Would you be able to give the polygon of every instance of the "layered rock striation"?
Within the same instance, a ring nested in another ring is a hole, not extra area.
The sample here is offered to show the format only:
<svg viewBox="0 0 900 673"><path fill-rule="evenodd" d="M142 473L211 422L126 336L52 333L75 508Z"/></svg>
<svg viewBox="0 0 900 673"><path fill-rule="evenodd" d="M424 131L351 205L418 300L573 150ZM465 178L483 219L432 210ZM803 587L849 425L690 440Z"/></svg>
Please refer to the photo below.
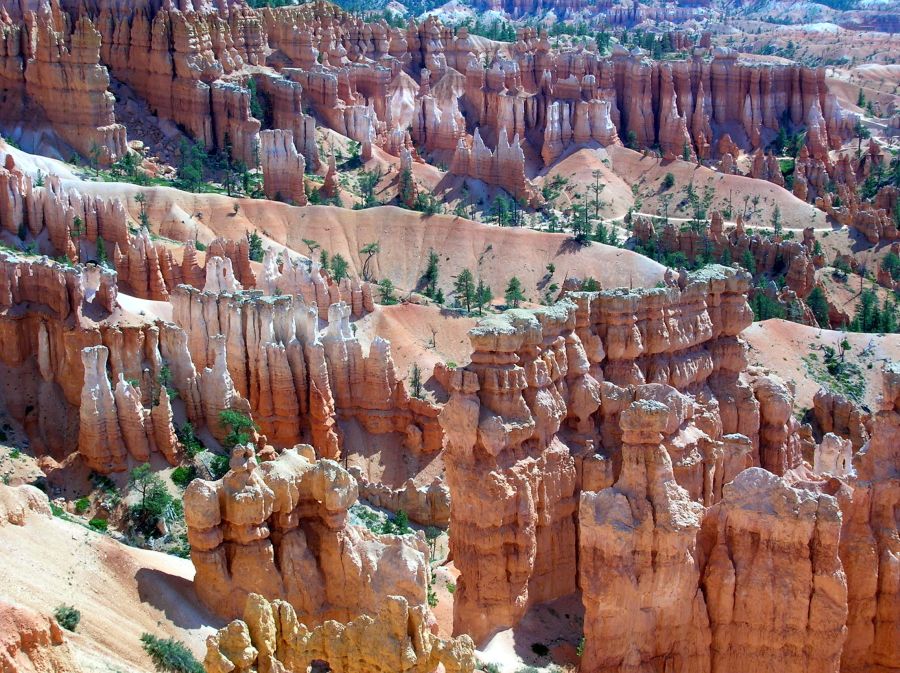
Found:
<svg viewBox="0 0 900 673"><path fill-rule="evenodd" d="M291 670L307 670L316 662L326 662L334 673L428 673L440 665L449 673L472 673L475 668L474 644L467 636L442 641L430 631L427 611L421 606L410 605L402 596L387 596L376 615L363 615L345 624L332 620L311 629L300 622L291 604L280 600L270 601L256 594L251 594L247 600L242 619L234 621L207 639L207 652L204 662L207 673L227 673L238 668L266 670L278 670L278 664L289 666Z"/></svg>
<svg viewBox="0 0 900 673"><path fill-rule="evenodd" d="M185 493L185 512L198 597L214 612L229 619L242 615L250 593L288 602L304 624L317 625L330 619L347 622L362 614L378 614L385 596L400 596L416 607L425 603L426 543L415 536L380 536L347 523L347 511L357 498L356 481L335 462L325 459L316 460L310 446L300 446L286 450L273 460L258 463L252 447L237 446L232 452L229 472L217 482L194 480Z"/></svg>

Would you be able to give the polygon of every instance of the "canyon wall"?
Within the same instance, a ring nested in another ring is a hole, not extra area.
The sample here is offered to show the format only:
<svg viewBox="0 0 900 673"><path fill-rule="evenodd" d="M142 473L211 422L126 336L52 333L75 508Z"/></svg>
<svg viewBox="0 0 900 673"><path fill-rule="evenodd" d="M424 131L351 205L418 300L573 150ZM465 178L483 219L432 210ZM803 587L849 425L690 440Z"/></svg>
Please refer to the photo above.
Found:
<svg viewBox="0 0 900 673"><path fill-rule="evenodd" d="M292 606L281 600L270 601L253 593L248 598L241 619L232 622L207 640L207 652L204 662L207 673L228 673L237 667L264 670L278 670L279 663L298 671L307 670L316 662L326 662L334 673L428 673L440 665L449 673L472 673L475 668L474 644L467 636L442 641L429 630L428 613L423 607L411 605L401 596L387 596L377 613L372 616L365 615L343 624L335 621L310 629L300 622Z"/></svg>
<svg viewBox="0 0 900 673"><path fill-rule="evenodd" d="M312 447L303 445L281 452L275 460L258 462L251 446L238 446L232 451L229 472L219 481L194 480L185 492L185 512L198 597L214 612L229 619L242 615L249 594L258 593L270 600L282 599L291 605L303 623L313 626L330 619L347 622L361 614L376 614L381 608L385 595L403 596L413 607L425 604L427 544L417 536L380 536L347 523L347 511L357 498L356 482L341 466L327 459L316 459Z"/></svg>

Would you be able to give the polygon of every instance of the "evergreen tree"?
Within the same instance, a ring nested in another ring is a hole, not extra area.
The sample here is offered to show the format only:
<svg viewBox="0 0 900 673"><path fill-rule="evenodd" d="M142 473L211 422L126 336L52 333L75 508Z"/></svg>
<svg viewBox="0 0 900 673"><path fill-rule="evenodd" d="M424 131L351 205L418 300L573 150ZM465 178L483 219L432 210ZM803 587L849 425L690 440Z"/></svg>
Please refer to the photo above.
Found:
<svg viewBox="0 0 900 673"><path fill-rule="evenodd" d="M475 301L475 295L476 287L472 273L469 269L464 269L454 278L454 286L453 293L456 304L461 307L465 308L467 312L471 310L472 305Z"/></svg>
<svg viewBox="0 0 900 673"><path fill-rule="evenodd" d="M395 296L395 288L392 282L389 278L384 278L379 283L380 303L384 305L389 305L396 304L397 300Z"/></svg>
<svg viewBox="0 0 900 673"><path fill-rule="evenodd" d="M783 225L779 206L776 205L772 217L772 225L776 236L781 236L783 229Z"/></svg>
<svg viewBox="0 0 900 673"><path fill-rule="evenodd" d="M493 298L492 289L482 281L484 280L479 279L475 293L475 303L478 309L479 315L482 315L483 307L491 302Z"/></svg>
<svg viewBox="0 0 900 673"><path fill-rule="evenodd" d="M879 331L881 320L878 304L877 296L874 290L870 289L866 289L861 292L859 301L850 329L855 332L874 332Z"/></svg>
<svg viewBox="0 0 900 673"><path fill-rule="evenodd" d="M362 271L363 280L367 281L371 281L370 268L371 261L380 251L380 243L377 241L364 245L360 250L360 253L366 255L366 257L363 264Z"/></svg>
<svg viewBox="0 0 900 673"><path fill-rule="evenodd" d="M514 275L509 281L504 294L505 300L507 305L517 308L521 302L525 300L525 299L522 289L521 281Z"/></svg>
<svg viewBox="0 0 900 673"><path fill-rule="evenodd" d="M806 301L806 302L816 319L819 327L826 329L830 327L829 318L829 309L827 299L823 290L817 285L812 291Z"/></svg>
<svg viewBox="0 0 900 673"><path fill-rule="evenodd" d="M756 267L755 260L752 254L749 250L745 250L742 256L741 261L741 266L745 268L751 275L756 275Z"/></svg>
<svg viewBox="0 0 900 673"><path fill-rule="evenodd" d="M889 298L885 298L883 306L880 314L879 331L885 333L898 333L898 324L897 305L889 300Z"/></svg>
<svg viewBox="0 0 900 673"><path fill-rule="evenodd" d="M261 238L257 232L248 232L247 237L249 245L249 257L251 261L262 262L264 252Z"/></svg>
<svg viewBox="0 0 900 673"><path fill-rule="evenodd" d="M348 271L349 265L346 259L341 254L335 254L330 261L330 268L332 280L336 283L338 283L345 278L349 278L349 274Z"/></svg>
<svg viewBox="0 0 900 673"><path fill-rule="evenodd" d="M432 249L430 248L426 270L422 277L425 285L424 294L433 299L435 298L439 273L439 255Z"/></svg>

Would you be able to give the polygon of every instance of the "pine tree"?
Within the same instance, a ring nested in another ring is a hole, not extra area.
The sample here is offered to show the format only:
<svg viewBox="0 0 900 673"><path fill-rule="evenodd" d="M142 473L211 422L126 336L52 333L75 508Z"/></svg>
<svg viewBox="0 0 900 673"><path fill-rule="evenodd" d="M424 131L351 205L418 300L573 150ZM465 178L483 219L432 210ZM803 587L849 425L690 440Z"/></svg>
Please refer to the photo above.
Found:
<svg viewBox="0 0 900 673"><path fill-rule="evenodd" d="M380 295L380 303L384 305L392 305L397 303L397 300L395 296L395 288L392 281L388 278L384 278L378 284Z"/></svg>
<svg viewBox="0 0 900 673"><path fill-rule="evenodd" d="M478 309L479 315L482 315L483 307L491 302L493 298L492 290L489 286L485 284L483 280L479 279L475 293L475 303Z"/></svg>
<svg viewBox="0 0 900 673"><path fill-rule="evenodd" d="M742 256L741 262L741 266L745 268L751 275L756 275L756 267L755 260L752 254L749 250L745 250Z"/></svg>
<svg viewBox="0 0 900 673"><path fill-rule="evenodd" d="M455 301L458 306L465 307L466 311L470 311L475 299L475 294L476 288L472 272L468 269L463 269L454 280L454 288L453 293Z"/></svg>
<svg viewBox="0 0 900 673"><path fill-rule="evenodd" d="M251 261L262 262L264 252L261 238L257 232L255 231L247 233L247 235L249 246L249 257Z"/></svg>
<svg viewBox="0 0 900 673"><path fill-rule="evenodd" d="M437 289L437 285L439 273L439 256L432 248L429 252L427 266L423 278L425 285L424 294L434 300Z"/></svg>
<svg viewBox="0 0 900 673"><path fill-rule="evenodd" d="M521 281L514 275L509 281L504 294L505 300L507 305L517 308L521 302L525 300L525 299L522 289Z"/></svg>
<svg viewBox="0 0 900 673"><path fill-rule="evenodd" d="M819 327L826 329L830 327L829 316L829 306L824 291L817 285L807 298L806 302L816 319Z"/></svg>
<svg viewBox="0 0 900 673"><path fill-rule="evenodd" d="M348 269L349 265L346 259L341 254L335 254L330 261L330 267L332 280L336 283L338 283L343 279L349 277Z"/></svg>

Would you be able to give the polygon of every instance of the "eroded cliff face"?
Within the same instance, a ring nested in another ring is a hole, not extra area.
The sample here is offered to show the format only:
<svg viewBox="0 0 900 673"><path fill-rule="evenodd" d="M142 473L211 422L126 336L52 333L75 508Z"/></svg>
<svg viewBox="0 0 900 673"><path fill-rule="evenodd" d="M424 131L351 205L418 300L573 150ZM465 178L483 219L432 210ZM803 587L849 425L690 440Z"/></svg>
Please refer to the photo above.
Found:
<svg viewBox="0 0 900 673"><path fill-rule="evenodd" d="M615 485L599 491L584 491L581 495L579 514L579 575L585 612L585 647L581 665L584 670L600 672L650 670L695 671L710 670L710 633L705 598L699 584L700 568L696 552L696 538L705 509L675 482L671 458L661 443L671 409L656 400L640 400L629 405L619 416L622 432L622 467Z"/></svg>
<svg viewBox="0 0 900 673"><path fill-rule="evenodd" d="M846 477L847 487L841 488L837 494L844 516L839 551L847 574L848 600L847 638L841 657L841 670L851 672L872 672L896 666L900 656L900 645L896 636L900 623L900 582L896 581L900 573L900 549L897 512L900 501L900 399L900 367L894 362L885 368L883 391L879 410L874 414L871 438L853 458L854 475Z"/></svg>
<svg viewBox="0 0 900 673"><path fill-rule="evenodd" d="M249 594L241 620L234 621L207 640L207 652L204 662L207 673L228 673L236 669L280 670L277 665L282 664L290 670L307 670L315 662L326 662L335 673L428 673L440 665L449 673L473 673L475 666L474 645L468 635L442 641L429 630L427 610L423 607L411 605L401 596L387 596L375 616L364 615L346 623L331 621L311 629L300 622L291 604L280 600L269 601L256 594Z"/></svg>
<svg viewBox="0 0 900 673"><path fill-rule="evenodd" d="M626 461L620 417L632 403L658 404L667 409L660 428L674 482L686 488L686 498L710 504L721 497L721 486L746 466L759 464L759 404L741 373L746 367L742 344L734 337L751 321L744 295L750 277L729 267L713 267L688 277L684 288L574 293L554 307L532 311L514 311L483 321L470 334L474 351L470 366L446 374L450 398L439 416L445 437L444 457L451 496L451 550L460 575L454 604L455 630L472 634L477 642L495 628L515 625L530 605L573 592L575 584L575 530L577 491L580 487L601 488L620 478ZM730 406L730 413L720 414L718 397Z"/></svg>
<svg viewBox="0 0 900 673"><path fill-rule="evenodd" d="M440 420L445 436L444 457L451 496L451 553L461 574L454 597L454 632L471 634L477 643L493 630L515 625L530 605L571 593L575 588L575 543L576 475L573 457L555 435L566 415L566 402L560 390L567 372L566 342L579 343L574 331L574 305L564 304L537 312L515 311L485 322L470 333L474 351L471 365L450 375L451 398L441 411Z"/></svg>
<svg viewBox="0 0 900 673"><path fill-rule="evenodd" d="M83 670L76 663L61 628L52 617L41 615L29 609L0 601L0 668L11 673L79 673Z"/></svg>
<svg viewBox="0 0 900 673"><path fill-rule="evenodd" d="M380 536L347 523L347 511L357 498L357 483L341 466L327 459L316 459L312 447L302 445L282 452L276 459L258 463L252 447L237 446L232 452L229 472L219 482L193 481L185 492L185 513L198 596L214 613L231 618L242 615L248 595L257 593L271 600L279 598L290 604L304 624L317 625L330 618L346 622L361 614L377 614L386 595L402 596L413 606L425 605L427 544L417 536Z"/></svg>
<svg viewBox="0 0 900 673"><path fill-rule="evenodd" d="M808 155L832 172L828 152L851 136L855 118L843 110L825 85L824 72L799 66L742 62L733 51L715 49L709 62L702 46L686 61L656 62L618 47L609 58L589 51L554 51L546 34L524 28L506 55L491 54L464 29L455 32L432 17L399 29L381 21L368 23L322 1L298 7L252 10L243 6L202 7L148 6L142 12L113 2L84 7L77 21L57 6L30 13L27 29L37 33L35 54L21 53L20 27L8 20L3 84L9 91L40 81L33 95L38 102L54 90L52 71L95 68L84 92L66 76L55 78L68 95L75 91L84 97L87 120L51 117L65 136L67 127L89 129L90 137L71 134L82 144L95 141L112 159L127 151L123 129L114 120L107 70L141 96L159 118L174 121L209 150L230 149L234 158L252 164L256 148L262 146L260 128L293 133L297 152L314 171L320 162L314 136L315 121L303 111L310 107L325 126L360 143L364 161L375 145L398 156L407 128L420 150L454 153L454 172L504 187L536 205L541 198L524 174L524 161L515 139L532 144L548 166L572 147L616 145L623 137L642 147L658 146L666 157L688 155L702 159L728 155L727 166L733 166L737 151L758 152L769 144L783 118L807 130ZM779 181L781 172L766 158L754 162L754 175ZM250 111L252 96L265 96L266 119L255 119ZM272 188L301 204L296 183ZM473 134L478 127L497 149L491 153ZM728 137L727 151L720 152L721 140ZM293 172L297 158L287 151ZM260 156L280 154L271 147Z"/></svg>
<svg viewBox="0 0 900 673"><path fill-rule="evenodd" d="M723 500L706 512L700 537L703 594L707 597L712 642L711 671L764 670L774 667L808 671L837 671L846 634L847 606L847 582L838 553L842 514L834 497L791 488L782 479L758 467L740 473L732 483L725 486Z"/></svg>
<svg viewBox="0 0 900 673"><path fill-rule="evenodd" d="M74 21L53 2L27 12L23 22L13 22L5 11L0 19L0 31L4 36L4 48L0 52L4 75L0 79L0 86L5 100L8 96L13 102L0 113L3 122L14 127L26 120L25 110L29 107L48 123L66 145L85 157L94 157L94 161L109 164L119 159L128 152L125 127L116 122L113 110L114 98L108 90L110 81L107 69L100 61L101 35L88 17L83 16ZM66 100L68 105L60 105L60 100Z"/></svg>

